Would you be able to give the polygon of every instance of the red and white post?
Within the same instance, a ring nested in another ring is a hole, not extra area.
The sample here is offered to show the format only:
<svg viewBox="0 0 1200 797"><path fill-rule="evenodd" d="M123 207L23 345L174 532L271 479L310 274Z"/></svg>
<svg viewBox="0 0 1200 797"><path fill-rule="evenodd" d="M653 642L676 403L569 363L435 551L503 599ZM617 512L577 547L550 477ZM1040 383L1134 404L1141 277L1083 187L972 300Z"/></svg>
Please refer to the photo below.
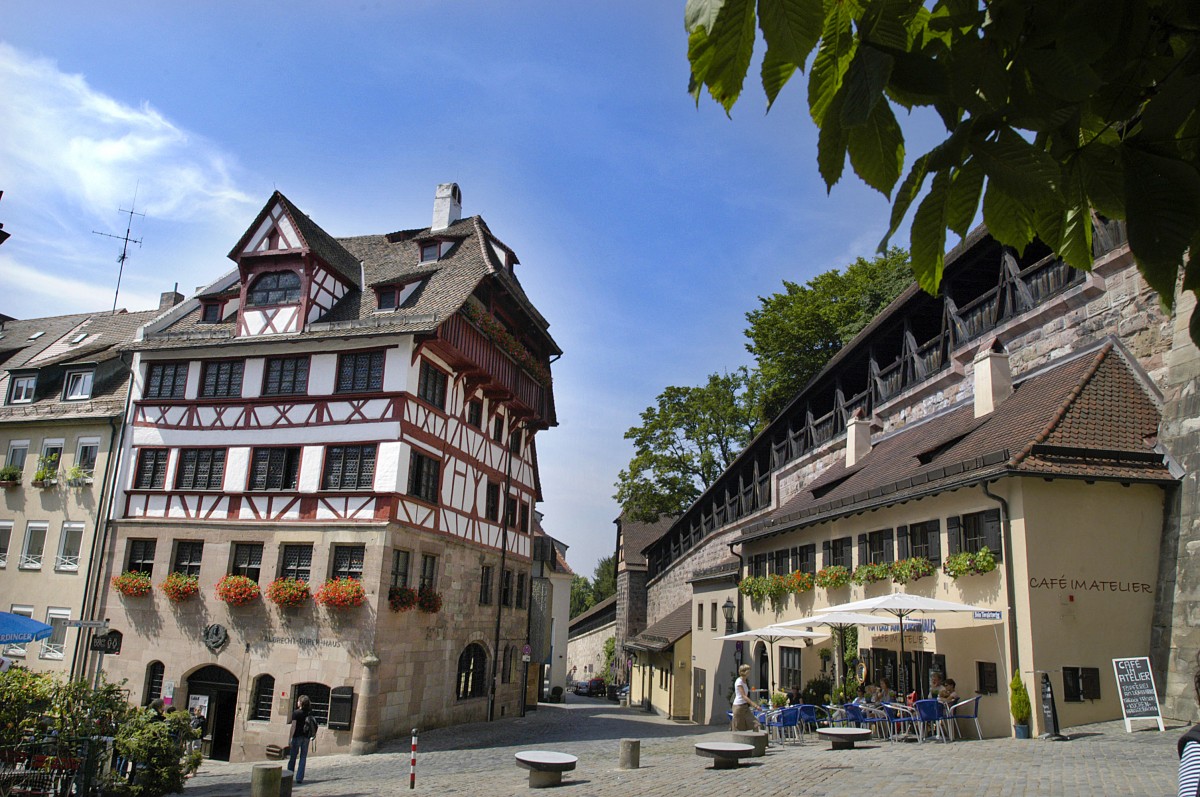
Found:
<svg viewBox="0 0 1200 797"><path fill-rule="evenodd" d="M409 786L410 790L415 789L416 767L417 748L418 738L418 729L413 727L412 732L411 750L410 769L410 782Z"/></svg>

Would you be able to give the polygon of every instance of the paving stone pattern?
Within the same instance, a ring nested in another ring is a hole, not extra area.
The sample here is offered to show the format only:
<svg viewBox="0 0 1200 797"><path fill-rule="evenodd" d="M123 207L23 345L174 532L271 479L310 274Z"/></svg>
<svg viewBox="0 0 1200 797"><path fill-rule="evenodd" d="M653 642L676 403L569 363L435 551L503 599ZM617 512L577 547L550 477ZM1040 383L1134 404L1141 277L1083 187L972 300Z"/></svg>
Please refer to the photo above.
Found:
<svg viewBox="0 0 1200 797"><path fill-rule="evenodd" d="M1175 794L1177 762L1175 744L1184 727L1126 734L1121 723L1105 723L1066 730L1072 742L997 740L915 744L868 743L853 751L829 751L827 743L811 740L800 746L772 747L767 757L752 759L737 770L715 771L710 760L696 756L692 745L701 740L728 740L728 734L713 727L674 723L636 709L621 708L603 700L571 696L566 705L543 705L526 716L429 731L420 735L416 790L408 790L409 740L389 742L376 755L309 757L305 784L295 787L295 794L328 797L364 797L368 795L532 795L528 787L528 773L514 764L514 752L525 749L548 749L579 756L578 769L564 774L561 795L630 797L824 795L861 795L881 792L893 797L1048 795L1054 797ZM206 762L184 791L185 797L219 797L249 794L250 763ZM620 738L641 738L641 769L618 770Z"/></svg>

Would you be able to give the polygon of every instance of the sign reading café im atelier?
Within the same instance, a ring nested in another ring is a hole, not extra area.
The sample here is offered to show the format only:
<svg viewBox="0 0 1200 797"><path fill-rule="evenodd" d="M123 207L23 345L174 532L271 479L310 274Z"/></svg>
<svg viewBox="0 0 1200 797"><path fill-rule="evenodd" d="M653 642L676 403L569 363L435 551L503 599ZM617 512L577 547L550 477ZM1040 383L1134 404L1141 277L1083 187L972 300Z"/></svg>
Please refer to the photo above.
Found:
<svg viewBox="0 0 1200 797"><path fill-rule="evenodd" d="M1050 589L1099 592L1152 593L1152 585L1142 582L1080 578L1069 578L1064 575L1054 578L1046 578L1030 577L1029 582L1030 589Z"/></svg>

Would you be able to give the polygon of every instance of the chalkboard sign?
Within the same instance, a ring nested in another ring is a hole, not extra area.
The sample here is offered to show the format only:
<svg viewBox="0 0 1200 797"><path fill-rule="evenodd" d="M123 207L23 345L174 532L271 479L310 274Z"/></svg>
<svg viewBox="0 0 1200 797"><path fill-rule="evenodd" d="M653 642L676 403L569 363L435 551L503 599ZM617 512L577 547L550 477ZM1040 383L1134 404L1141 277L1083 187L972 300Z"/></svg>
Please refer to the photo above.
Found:
<svg viewBox="0 0 1200 797"><path fill-rule="evenodd" d="M1055 704L1052 684L1048 673L1043 673L1041 685L1041 704L1043 719L1043 729L1051 740L1060 740L1064 738L1060 732Z"/></svg>
<svg viewBox="0 0 1200 797"><path fill-rule="evenodd" d="M104 653L110 655L117 655L121 652L123 637L122 632L115 630L111 630L105 634L94 636L90 641L89 649L94 652Z"/></svg>
<svg viewBox="0 0 1200 797"><path fill-rule="evenodd" d="M1133 658L1113 659L1113 663L1126 730L1131 732L1131 720L1141 719L1157 721L1160 732L1164 729L1155 686L1148 657Z"/></svg>

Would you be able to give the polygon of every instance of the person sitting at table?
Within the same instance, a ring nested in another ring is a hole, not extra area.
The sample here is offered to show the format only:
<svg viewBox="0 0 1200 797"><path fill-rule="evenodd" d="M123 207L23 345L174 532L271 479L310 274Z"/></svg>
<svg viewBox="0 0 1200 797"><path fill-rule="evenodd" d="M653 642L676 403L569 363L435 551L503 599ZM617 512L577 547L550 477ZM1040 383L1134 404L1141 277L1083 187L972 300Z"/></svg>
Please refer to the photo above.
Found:
<svg viewBox="0 0 1200 797"><path fill-rule="evenodd" d="M893 702L895 699L895 694L890 687L886 677L881 677L878 681L876 697L878 702Z"/></svg>
<svg viewBox="0 0 1200 797"><path fill-rule="evenodd" d="M959 702L959 697L956 691L956 682L952 679L946 679L938 697L943 701L952 704Z"/></svg>
<svg viewBox="0 0 1200 797"><path fill-rule="evenodd" d="M935 671L931 674L930 681L930 688L928 696L929 699L938 699L941 695L942 690L944 686L942 673Z"/></svg>
<svg viewBox="0 0 1200 797"><path fill-rule="evenodd" d="M857 694L852 703L856 705L862 705L870 702L867 695L866 687L860 684L857 689Z"/></svg>
<svg viewBox="0 0 1200 797"><path fill-rule="evenodd" d="M787 691L787 705L792 706L801 704L802 700L800 693L800 689L798 685L794 685Z"/></svg>

